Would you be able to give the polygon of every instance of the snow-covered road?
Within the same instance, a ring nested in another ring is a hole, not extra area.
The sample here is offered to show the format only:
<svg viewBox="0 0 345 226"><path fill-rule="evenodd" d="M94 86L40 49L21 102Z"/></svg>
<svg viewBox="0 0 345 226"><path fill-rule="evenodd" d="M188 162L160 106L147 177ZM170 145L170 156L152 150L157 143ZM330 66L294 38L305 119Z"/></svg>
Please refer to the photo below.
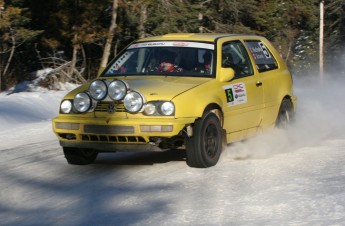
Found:
<svg viewBox="0 0 345 226"><path fill-rule="evenodd" d="M243 142L232 144L222 154L221 159L217 166L206 169L189 168L184 161L184 152L100 154L94 165L74 166L66 163L57 140L51 130L50 118L54 116L49 108L56 109L64 92L39 94L35 93L0 95L0 225L345 225L345 121L342 117L344 112L343 99L345 92L341 88L342 81L321 86L298 79L296 83L296 92L299 97L297 124L287 131L273 130ZM45 107L45 113L35 117L27 116L33 113L25 114L26 103L33 103L37 111ZM11 109L7 106L15 106L16 114L12 114ZM19 99L18 106L11 103Z"/></svg>

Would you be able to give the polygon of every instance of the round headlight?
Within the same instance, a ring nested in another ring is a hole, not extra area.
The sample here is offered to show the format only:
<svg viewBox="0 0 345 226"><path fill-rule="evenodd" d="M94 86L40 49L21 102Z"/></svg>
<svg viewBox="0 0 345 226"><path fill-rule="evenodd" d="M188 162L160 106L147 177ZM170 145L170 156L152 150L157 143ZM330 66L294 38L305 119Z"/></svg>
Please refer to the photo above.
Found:
<svg viewBox="0 0 345 226"><path fill-rule="evenodd" d="M161 105L160 109L162 114L167 116L169 115L173 115L175 110L174 104L171 102L165 102Z"/></svg>
<svg viewBox="0 0 345 226"><path fill-rule="evenodd" d="M134 91L127 94L124 99L124 105L127 111L132 112L139 112L143 105L143 99L141 95L137 92Z"/></svg>
<svg viewBox="0 0 345 226"><path fill-rule="evenodd" d="M70 100L66 100L62 101L62 102L60 106L60 109L62 113L66 114L70 113L72 108L72 104Z"/></svg>
<svg viewBox="0 0 345 226"><path fill-rule="evenodd" d="M105 82L106 81L99 80L95 80L90 84L89 89L89 91L92 98L98 101L99 100L101 100L105 98L107 94L107 86Z"/></svg>
<svg viewBox="0 0 345 226"><path fill-rule="evenodd" d="M109 85L108 90L108 94L111 99L116 100L120 100L124 98L127 92L127 86L123 81L117 80L113 80Z"/></svg>
<svg viewBox="0 0 345 226"><path fill-rule="evenodd" d="M91 100L90 96L86 93L78 93L75 97L73 103L74 108L79 112L83 113L89 110L91 106Z"/></svg>
<svg viewBox="0 0 345 226"><path fill-rule="evenodd" d="M151 115L155 114L156 110L156 106L152 103L149 103L145 105L144 113L147 115Z"/></svg>

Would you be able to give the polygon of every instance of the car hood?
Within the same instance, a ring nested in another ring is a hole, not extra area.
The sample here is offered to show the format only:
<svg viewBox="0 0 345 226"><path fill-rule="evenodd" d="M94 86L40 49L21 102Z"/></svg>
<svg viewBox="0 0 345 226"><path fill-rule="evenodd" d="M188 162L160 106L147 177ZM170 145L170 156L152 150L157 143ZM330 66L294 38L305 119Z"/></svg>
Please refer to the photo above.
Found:
<svg viewBox="0 0 345 226"><path fill-rule="evenodd" d="M203 78L183 77L161 76L144 76L146 77L138 76L131 76L133 77L128 77L121 79L128 83L129 87L133 90L140 92L148 101L154 99L167 100L171 100L176 96L180 94L197 86L212 80L212 78Z"/></svg>
<svg viewBox="0 0 345 226"><path fill-rule="evenodd" d="M154 100L171 100L180 94L209 81L213 78L187 77L158 76L128 76L126 77L117 77L117 79L124 81L128 84L130 89L140 92L144 96L147 101ZM87 83L70 92L65 96L65 99L73 99L77 93L86 91L89 87L90 83ZM108 78L110 82L113 78Z"/></svg>

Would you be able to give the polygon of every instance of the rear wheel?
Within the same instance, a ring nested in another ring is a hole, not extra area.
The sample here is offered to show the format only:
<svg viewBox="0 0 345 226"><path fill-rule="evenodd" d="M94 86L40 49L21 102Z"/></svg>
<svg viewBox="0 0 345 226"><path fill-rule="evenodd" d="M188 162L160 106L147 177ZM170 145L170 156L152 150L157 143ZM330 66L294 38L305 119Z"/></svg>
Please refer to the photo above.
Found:
<svg viewBox="0 0 345 226"><path fill-rule="evenodd" d="M97 158L98 152L92 149L80 148L63 147L63 151L66 159L69 164L78 165L86 165L92 163Z"/></svg>
<svg viewBox="0 0 345 226"><path fill-rule="evenodd" d="M295 114L293 108L293 106L290 100L288 99L284 99L281 104L276 122L276 126L279 128L281 128L285 129L293 122L295 118Z"/></svg>
<svg viewBox="0 0 345 226"><path fill-rule="evenodd" d="M222 130L221 125L217 116L213 113L208 113L210 114L205 115L202 119L195 122L193 130L193 135L190 139L187 145L187 164L192 167L204 168L209 167L216 165L219 159L222 149Z"/></svg>

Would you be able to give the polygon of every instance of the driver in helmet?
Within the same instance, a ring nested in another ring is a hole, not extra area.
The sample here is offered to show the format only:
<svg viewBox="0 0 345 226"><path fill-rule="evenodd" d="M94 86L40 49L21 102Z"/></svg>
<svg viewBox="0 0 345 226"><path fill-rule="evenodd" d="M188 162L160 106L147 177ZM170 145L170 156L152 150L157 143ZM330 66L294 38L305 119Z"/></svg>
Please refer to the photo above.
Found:
<svg viewBox="0 0 345 226"><path fill-rule="evenodd" d="M162 57L161 58L160 64L157 71L160 72L181 72L184 70L178 66L173 62L175 62L176 54L173 52L167 50L163 50L161 54Z"/></svg>

